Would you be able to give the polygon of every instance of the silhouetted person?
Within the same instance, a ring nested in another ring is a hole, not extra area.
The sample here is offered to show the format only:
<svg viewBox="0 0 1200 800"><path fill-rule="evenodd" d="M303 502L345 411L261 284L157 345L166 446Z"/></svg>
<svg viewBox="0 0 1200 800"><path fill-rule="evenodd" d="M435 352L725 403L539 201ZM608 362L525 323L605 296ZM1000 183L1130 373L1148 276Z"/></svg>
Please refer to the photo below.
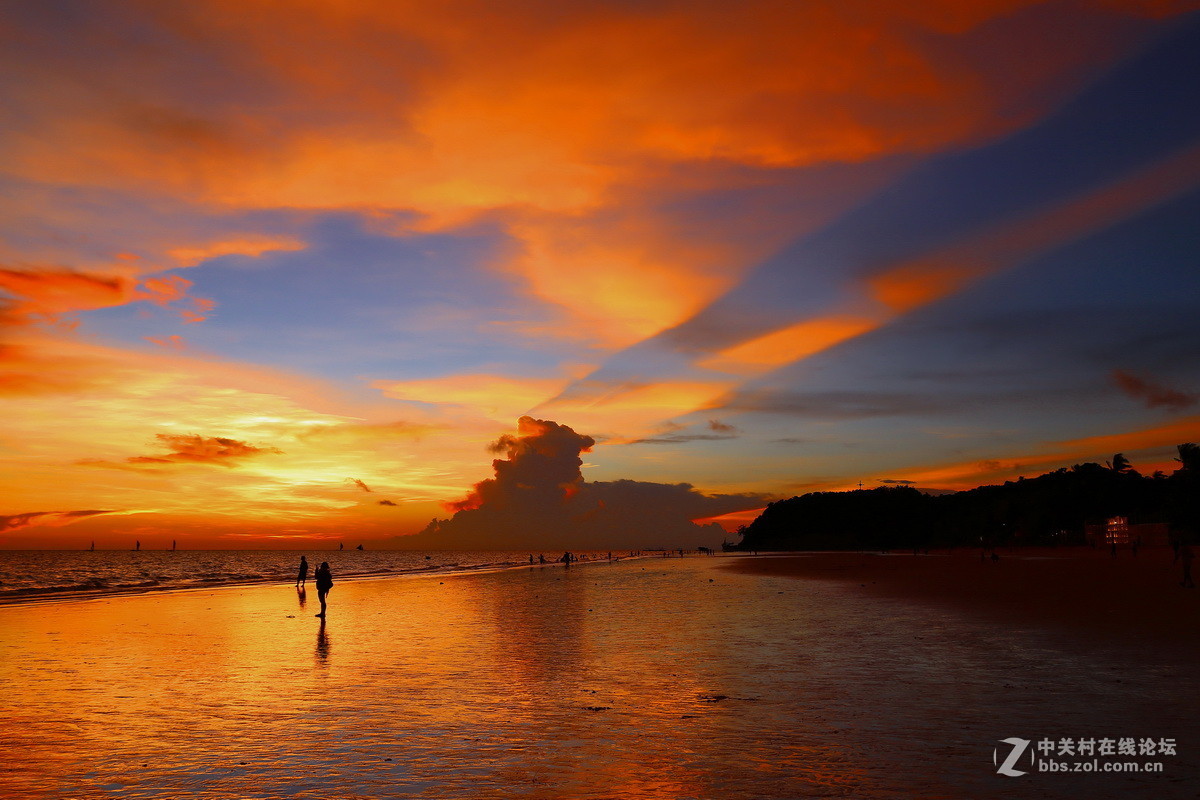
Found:
<svg viewBox="0 0 1200 800"><path fill-rule="evenodd" d="M305 556L302 556L296 583L298 587L303 587L306 583L309 571L309 566Z"/></svg>
<svg viewBox="0 0 1200 800"><path fill-rule="evenodd" d="M569 567L572 561L575 560L574 556L568 551L566 551L560 560L567 566Z"/></svg>
<svg viewBox="0 0 1200 800"><path fill-rule="evenodd" d="M546 562L544 555L545 554L539 554L538 559L539 564L545 564Z"/></svg>
<svg viewBox="0 0 1200 800"><path fill-rule="evenodd" d="M1188 588L1195 588L1195 584L1191 573L1194 554L1190 545L1191 544L1183 543L1180 549L1180 559L1182 563L1182 579L1181 586Z"/></svg>
<svg viewBox="0 0 1200 800"><path fill-rule="evenodd" d="M140 551L140 540L135 540L135 551Z"/></svg>
<svg viewBox="0 0 1200 800"><path fill-rule="evenodd" d="M315 572L315 578L321 610L315 617L325 618L326 613L326 597L333 584L331 573L328 562L322 562Z"/></svg>
<svg viewBox="0 0 1200 800"><path fill-rule="evenodd" d="M344 545L343 543L339 543L339 551L344 549Z"/></svg>

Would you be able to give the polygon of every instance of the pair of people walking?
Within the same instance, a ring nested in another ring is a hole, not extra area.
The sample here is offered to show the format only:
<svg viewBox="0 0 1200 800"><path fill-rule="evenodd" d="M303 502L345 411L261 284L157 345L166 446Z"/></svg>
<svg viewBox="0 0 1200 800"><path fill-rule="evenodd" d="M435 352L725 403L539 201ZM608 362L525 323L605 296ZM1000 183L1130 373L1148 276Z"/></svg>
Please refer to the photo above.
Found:
<svg viewBox="0 0 1200 800"><path fill-rule="evenodd" d="M314 616L321 618L326 617L327 601L327 595L333 584L331 572L328 562L322 562L315 572L314 577L321 606L321 611ZM296 586L303 593L308 576L309 566L306 557L302 555Z"/></svg>

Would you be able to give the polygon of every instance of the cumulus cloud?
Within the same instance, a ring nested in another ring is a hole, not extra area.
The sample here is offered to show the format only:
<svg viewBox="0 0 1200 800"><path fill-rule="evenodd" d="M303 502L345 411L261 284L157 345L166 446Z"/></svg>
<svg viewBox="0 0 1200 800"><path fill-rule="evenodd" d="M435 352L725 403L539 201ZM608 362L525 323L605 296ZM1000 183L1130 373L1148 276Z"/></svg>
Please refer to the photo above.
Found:
<svg viewBox="0 0 1200 800"><path fill-rule="evenodd" d="M625 549L655 547L693 547L716 542L724 533L718 525L700 526L691 521L761 506L767 501L761 494L707 495L687 483L665 484L627 480L588 483L582 475L580 454L589 451L596 440L558 423L526 416L519 419L517 435L505 435L490 446L491 451L505 457L492 461L496 477L477 483L466 499L450 506L456 513L448 520L433 520L421 533L403 540L406 545L446 549L499 548L545 550L568 549Z"/></svg>
<svg viewBox="0 0 1200 800"><path fill-rule="evenodd" d="M131 456L120 462L97 460L79 462L84 465L121 468L131 464L137 467L191 463L232 467L239 460L265 454L281 454L281 450L268 446L255 446L239 440L223 437L205 437L195 434L156 434L156 440L170 451L161 455Z"/></svg>
<svg viewBox="0 0 1200 800"><path fill-rule="evenodd" d="M1122 391L1132 398L1142 402L1151 409L1161 408L1171 411L1182 411L1195 405L1198 399L1196 394L1186 393L1118 369L1113 371L1112 380Z"/></svg>

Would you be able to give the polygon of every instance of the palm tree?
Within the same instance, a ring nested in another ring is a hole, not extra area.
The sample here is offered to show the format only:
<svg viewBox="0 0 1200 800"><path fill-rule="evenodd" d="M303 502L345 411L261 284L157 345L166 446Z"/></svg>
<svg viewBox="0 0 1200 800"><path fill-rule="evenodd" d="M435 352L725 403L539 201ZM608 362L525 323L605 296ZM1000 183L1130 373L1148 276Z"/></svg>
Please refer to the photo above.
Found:
<svg viewBox="0 0 1200 800"><path fill-rule="evenodd" d="M1178 444L1177 449L1179 456L1175 460L1181 463L1180 471L1193 474L1200 473L1200 445L1193 443Z"/></svg>
<svg viewBox="0 0 1200 800"><path fill-rule="evenodd" d="M1106 464L1111 471L1117 474L1127 474L1132 472L1132 466L1126 457L1121 453L1116 453L1111 462L1106 462Z"/></svg>

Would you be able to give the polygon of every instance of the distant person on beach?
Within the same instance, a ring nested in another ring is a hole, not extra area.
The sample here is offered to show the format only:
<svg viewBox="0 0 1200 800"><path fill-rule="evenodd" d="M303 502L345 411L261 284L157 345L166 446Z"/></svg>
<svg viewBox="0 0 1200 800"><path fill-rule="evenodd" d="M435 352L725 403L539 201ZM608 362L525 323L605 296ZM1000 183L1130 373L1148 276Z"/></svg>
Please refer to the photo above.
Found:
<svg viewBox="0 0 1200 800"><path fill-rule="evenodd" d="M309 565L305 556L302 556L296 583L297 586L303 588L307 579L309 571Z"/></svg>
<svg viewBox="0 0 1200 800"><path fill-rule="evenodd" d="M546 558L545 560L544 554L539 554L538 559L538 563L541 564L545 564L546 562Z"/></svg>
<svg viewBox="0 0 1200 800"><path fill-rule="evenodd" d="M1181 545L1179 556L1182 563L1182 580L1181 585L1185 588L1195 588L1195 584L1192 575L1192 565L1194 558L1194 554L1191 547L1187 542Z"/></svg>
<svg viewBox="0 0 1200 800"><path fill-rule="evenodd" d="M315 572L315 580L317 588L319 601L321 605L321 611L315 616L323 619L326 615L326 597L333 584L330 568L327 561L322 563Z"/></svg>
<svg viewBox="0 0 1200 800"><path fill-rule="evenodd" d="M563 563L567 566L570 566L571 562L575 559L573 555L568 551L566 551L560 560Z"/></svg>

